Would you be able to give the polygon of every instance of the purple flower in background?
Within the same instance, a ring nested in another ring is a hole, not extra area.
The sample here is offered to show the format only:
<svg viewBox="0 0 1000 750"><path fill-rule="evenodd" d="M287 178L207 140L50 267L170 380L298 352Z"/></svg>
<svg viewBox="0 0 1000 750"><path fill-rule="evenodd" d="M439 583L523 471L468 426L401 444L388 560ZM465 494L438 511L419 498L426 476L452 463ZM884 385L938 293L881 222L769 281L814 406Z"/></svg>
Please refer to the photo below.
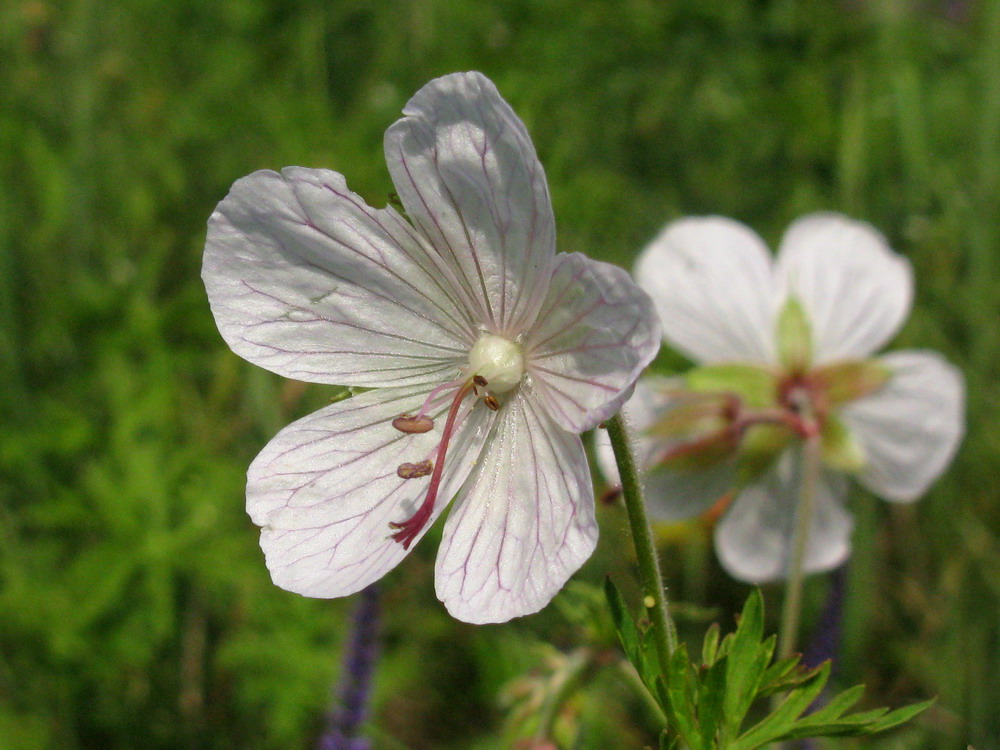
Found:
<svg viewBox="0 0 1000 750"><path fill-rule="evenodd" d="M327 729L317 744L317 750L370 750L371 744L367 739L359 736L360 728L366 717L371 688L371 681L378 649L379 594L376 586L372 585L362 591L353 619L350 639L346 645L342 671L336 697L337 703L330 715Z"/></svg>
<svg viewBox="0 0 1000 750"><path fill-rule="evenodd" d="M579 434L615 414L659 346L659 327L650 300L621 269L574 254L556 254L554 220L543 170L524 126L488 79L475 72L437 78L416 93L384 138L386 160L407 218L391 208L372 209L333 171L298 168L258 172L238 181L210 219L202 273L219 330L235 353L284 377L375 389L318 411L282 430L264 449L248 470L247 504L275 584L310 597L338 597L361 590L397 565L456 495L458 499L446 522L436 567L436 593L455 617L470 622L499 622L542 609L592 551L597 537L590 476Z"/></svg>

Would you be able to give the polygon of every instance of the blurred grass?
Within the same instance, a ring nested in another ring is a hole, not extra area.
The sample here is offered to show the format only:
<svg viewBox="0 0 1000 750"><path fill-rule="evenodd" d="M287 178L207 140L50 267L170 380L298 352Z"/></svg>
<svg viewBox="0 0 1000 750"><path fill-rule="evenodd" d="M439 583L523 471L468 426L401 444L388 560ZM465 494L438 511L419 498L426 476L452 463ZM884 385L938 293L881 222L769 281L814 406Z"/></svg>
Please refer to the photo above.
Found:
<svg viewBox="0 0 1000 750"><path fill-rule="evenodd" d="M1000 389L1000 2L684 0L338 2L13 0L0 5L0 648L0 748L308 748L322 723L349 603L308 601L272 588L242 505L244 468L281 425L321 404L331 391L282 381L235 359L217 334L198 278L205 220L233 180L258 168L296 164L337 169L375 205L392 189L381 157L381 137L411 93L436 74L477 68L490 75L527 124L548 174L563 248L626 264L665 221L685 213L719 213L746 221L773 242L793 217L815 209L839 210L874 222L915 265L917 304L897 346L939 348L966 371L969 387L969 434L954 467L921 504L897 509L860 494L840 680L867 682L872 704L940 696L927 717L870 748L1000 748L1000 483ZM376 681L378 747L502 748L500 688L538 660L539 639L572 646L576 631L555 608L505 627L473 628L450 621L432 595L433 544L425 543L387 584L386 652ZM567 709L563 733L584 727L576 748L631 747L650 740L653 719L615 676L601 673ZM700 533L664 547L673 594L691 605L712 605L725 620L746 592L720 574ZM606 508L601 549L580 577L597 582L609 567L628 576L619 510ZM818 608L825 581L816 578L807 593Z"/></svg>

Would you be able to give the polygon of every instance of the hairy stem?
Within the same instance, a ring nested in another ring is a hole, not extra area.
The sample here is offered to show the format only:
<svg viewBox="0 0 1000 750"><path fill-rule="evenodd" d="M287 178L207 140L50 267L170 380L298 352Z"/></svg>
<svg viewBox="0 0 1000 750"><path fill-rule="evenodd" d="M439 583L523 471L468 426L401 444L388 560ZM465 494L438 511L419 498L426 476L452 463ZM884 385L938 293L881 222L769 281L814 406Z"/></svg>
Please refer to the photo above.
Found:
<svg viewBox="0 0 1000 750"><path fill-rule="evenodd" d="M646 513L642 487L624 420L620 413L607 422L607 430L616 460L622 488L622 493L637 557L643 595L643 603L652 623L652 631L662 675L666 678L669 673L670 657L677 645L676 627L669 613L657 555L649 521Z"/></svg>

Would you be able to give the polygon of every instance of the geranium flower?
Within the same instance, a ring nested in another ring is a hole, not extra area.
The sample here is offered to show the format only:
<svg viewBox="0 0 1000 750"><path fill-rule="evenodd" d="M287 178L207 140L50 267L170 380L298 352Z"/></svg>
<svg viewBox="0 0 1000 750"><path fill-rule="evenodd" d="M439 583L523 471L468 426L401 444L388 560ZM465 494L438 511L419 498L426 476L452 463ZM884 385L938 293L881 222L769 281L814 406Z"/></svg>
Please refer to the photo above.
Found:
<svg viewBox="0 0 1000 750"><path fill-rule="evenodd" d="M683 219L668 225L639 257L634 275L655 301L666 341L700 366L679 379L641 381L626 409L643 432L651 513L667 520L702 514L730 492L733 499L715 532L715 546L722 565L736 578L758 583L784 577L790 557L801 467L798 453L809 430L818 430L824 467L818 481L804 566L809 573L836 568L849 554L853 520L844 506L847 474L888 501L909 502L920 496L949 463L964 433L964 384L960 372L933 351L902 351L871 358L905 322L912 300L912 269L871 226L834 214L815 214L799 219L788 230L774 259L759 236L738 222L717 217Z"/></svg>
<svg viewBox="0 0 1000 750"><path fill-rule="evenodd" d="M590 474L578 434L615 414L659 346L659 328L650 300L621 269L574 254L556 254L554 221L544 174L525 128L489 80L476 72L435 79L416 93L384 137L385 157L406 216L391 208L372 209L333 171L298 168L258 172L236 182L210 219L202 273L219 330L235 353L280 375L301 380L375 389L323 409L286 427L265 447L248 471L247 509L261 529L261 544L275 584L311 597L338 597L361 590L396 566L457 494L457 502L446 522L436 565L436 593L455 617L470 622L500 622L541 609L591 553L597 539Z"/></svg>

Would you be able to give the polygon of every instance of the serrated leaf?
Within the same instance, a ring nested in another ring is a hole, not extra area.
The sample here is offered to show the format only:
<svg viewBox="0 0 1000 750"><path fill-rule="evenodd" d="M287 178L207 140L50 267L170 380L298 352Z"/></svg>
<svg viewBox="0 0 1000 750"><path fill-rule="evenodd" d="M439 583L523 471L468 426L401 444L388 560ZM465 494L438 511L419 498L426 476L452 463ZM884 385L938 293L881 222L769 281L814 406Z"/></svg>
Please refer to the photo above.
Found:
<svg viewBox="0 0 1000 750"><path fill-rule="evenodd" d="M697 715L702 746L706 748L716 748L716 739L720 732L725 694L727 664L725 658L717 661L707 668L703 668L698 692Z"/></svg>
<svg viewBox="0 0 1000 750"><path fill-rule="evenodd" d="M691 666L686 646L682 642L674 651L671 656L669 680L665 690L669 702L668 713L674 721L676 731L692 750L701 750L701 746L695 703L696 683L691 671Z"/></svg>
<svg viewBox="0 0 1000 750"><path fill-rule="evenodd" d="M929 708L937 700L933 698L926 701L908 706L903 707L893 710L877 721L871 726L867 733L873 733L886 730L904 723Z"/></svg>
<svg viewBox="0 0 1000 750"><path fill-rule="evenodd" d="M839 719L843 714L860 700L863 695L865 689L863 685L857 685L846 690L836 696L818 710L808 716L806 720L813 721L821 721L825 722L830 720Z"/></svg>
<svg viewBox="0 0 1000 750"><path fill-rule="evenodd" d="M801 659L801 655L796 654L777 661L766 670L762 678L759 694L761 696L788 689L798 684L807 677L796 669Z"/></svg>
<svg viewBox="0 0 1000 750"><path fill-rule="evenodd" d="M760 643L763 632L763 601L759 590L753 589L740 616L737 628L728 644L726 659L727 666L724 705L725 728L724 733L728 736L735 736L757 693L758 688L771 655L770 650Z"/></svg>
<svg viewBox="0 0 1000 750"><path fill-rule="evenodd" d="M764 697L794 689L812 679L823 666L822 664L816 667L807 668L797 664L795 668L773 683L769 685L763 678L758 693L758 697ZM788 658L797 663L801 657L796 655Z"/></svg>
<svg viewBox="0 0 1000 750"><path fill-rule="evenodd" d="M797 719L812 703L822 690L829 678L830 668L828 661L807 682L790 692L772 713L741 736L733 746L733 750L749 750L786 737L794 728Z"/></svg>

